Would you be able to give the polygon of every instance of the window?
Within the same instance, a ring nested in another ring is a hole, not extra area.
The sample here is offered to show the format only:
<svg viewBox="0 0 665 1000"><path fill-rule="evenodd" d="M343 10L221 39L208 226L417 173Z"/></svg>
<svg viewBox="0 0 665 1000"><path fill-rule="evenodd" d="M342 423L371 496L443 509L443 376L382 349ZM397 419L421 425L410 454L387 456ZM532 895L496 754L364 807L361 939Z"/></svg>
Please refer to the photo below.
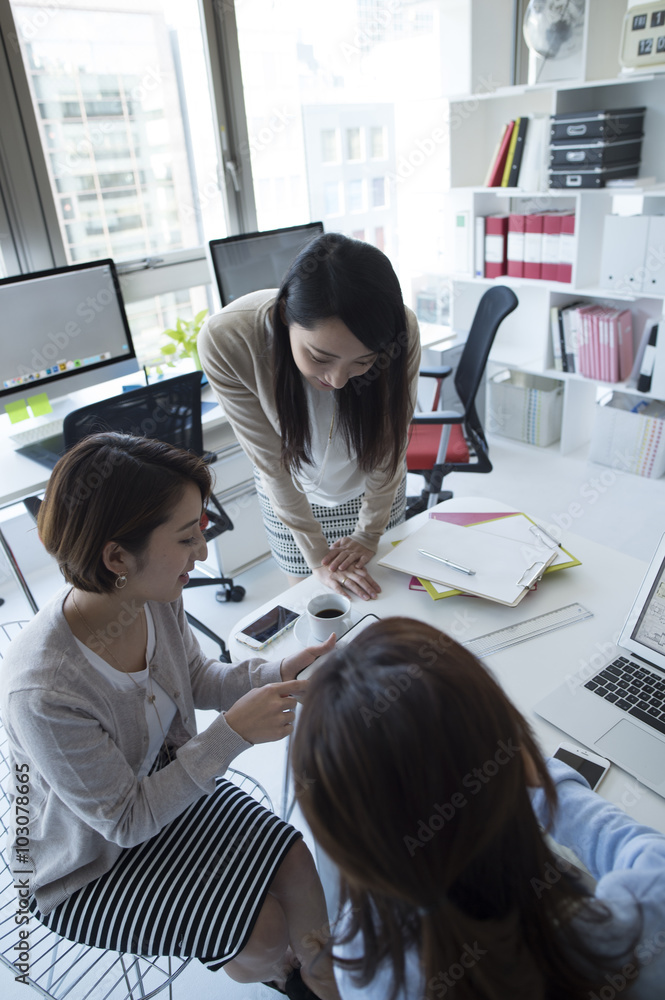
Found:
<svg viewBox="0 0 665 1000"><path fill-rule="evenodd" d="M337 215L341 214L340 184L337 180L324 183L324 213L326 216Z"/></svg>
<svg viewBox="0 0 665 1000"><path fill-rule="evenodd" d="M384 177L373 177L371 185L372 208L384 207L386 204L386 186Z"/></svg>
<svg viewBox="0 0 665 1000"><path fill-rule="evenodd" d="M353 161L362 159L361 129L356 127L346 129L346 153L347 159Z"/></svg>
<svg viewBox="0 0 665 1000"><path fill-rule="evenodd" d="M385 253L385 245L384 228L381 226L376 226L374 233L374 245L379 249Z"/></svg>
<svg viewBox="0 0 665 1000"><path fill-rule="evenodd" d="M226 235L224 204L218 189L205 196L205 212L201 212L202 186L217 175L218 165L197 0L154 0L135 11L123 0L107 0L82 7L74 0L59 0L57 5L14 0L12 8L51 182L56 206L68 263L112 255L116 260L201 246L206 237Z"/></svg>
<svg viewBox="0 0 665 1000"><path fill-rule="evenodd" d="M363 179L354 179L348 182L348 197L347 204L349 212L361 212L364 208L363 183Z"/></svg>
<svg viewBox="0 0 665 1000"><path fill-rule="evenodd" d="M324 129L321 133L321 157L323 163L333 163L338 162L339 158L338 145L338 137L336 129Z"/></svg>
<svg viewBox="0 0 665 1000"><path fill-rule="evenodd" d="M328 228L351 234L359 229L358 211L381 210L381 227L366 225L365 238L385 247L398 274L408 304L414 305L417 289L447 266L436 222L443 215L448 187L448 102L442 90L446 78L446 46L458 30L456 5L440 0L409 0L409 4L383 0L349 0L335 5L333 24L328 6L303 0L236 0L235 6L245 106L249 118L267 127L278 113L287 118L280 133L281 158L271 157L268 149L250 149L258 228L322 219ZM260 179L287 172L299 176L302 199L287 198L282 206L263 200ZM267 57L275 51L275 38L279 38L279 60L270 64ZM363 179L364 204L358 184L348 182ZM333 155L333 132L337 138Z"/></svg>
<svg viewBox="0 0 665 1000"><path fill-rule="evenodd" d="M385 159L387 154L386 151L386 136L384 127L371 126L370 131L370 157L373 159Z"/></svg>
<svg viewBox="0 0 665 1000"><path fill-rule="evenodd" d="M365 229L358 229L357 230L353 230L351 234L353 238L358 240L365 241Z"/></svg>
<svg viewBox="0 0 665 1000"><path fill-rule="evenodd" d="M197 286L192 288L166 293L143 300L132 302L125 306L139 363L151 369L168 365L168 358L161 354L161 347L171 342L164 335L164 330L174 327L178 319L191 320L199 311L209 308L209 289L204 286Z"/></svg>

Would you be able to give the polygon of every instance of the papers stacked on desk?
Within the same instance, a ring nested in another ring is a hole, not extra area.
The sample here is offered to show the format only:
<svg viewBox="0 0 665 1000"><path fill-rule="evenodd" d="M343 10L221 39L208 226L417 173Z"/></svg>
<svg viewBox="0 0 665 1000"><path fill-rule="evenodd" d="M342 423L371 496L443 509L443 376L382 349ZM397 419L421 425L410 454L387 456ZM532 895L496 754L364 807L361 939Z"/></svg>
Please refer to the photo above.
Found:
<svg viewBox="0 0 665 1000"><path fill-rule="evenodd" d="M380 564L420 578L433 597L450 596L454 593L467 593L511 606L516 606L547 569L579 564L524 514L516 513L487 520L488 515L470 515L477 521L466 527L443 520L431 519L405 539L381 560Z"/></svg>

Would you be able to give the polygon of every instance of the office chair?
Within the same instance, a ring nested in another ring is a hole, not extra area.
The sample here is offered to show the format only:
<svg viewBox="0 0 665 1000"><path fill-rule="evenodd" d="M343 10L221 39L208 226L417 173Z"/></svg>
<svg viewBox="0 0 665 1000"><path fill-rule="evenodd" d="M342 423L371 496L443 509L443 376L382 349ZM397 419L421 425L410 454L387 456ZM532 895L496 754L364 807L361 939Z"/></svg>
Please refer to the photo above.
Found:
<svg viewBox="0 0 665 1000"><path fill-rule="evenodd" d="M155 438L191 451L209 461L214 459L213 453L204 453L201 417L201 372L197 371L149 385L78 409L65 416L63 427L64 446L67 450L87 435L108 430ZM211 507L206 510L208 525L203 533L208 543L226 531L233 529L233 524L212 492L210 498ZM216 595L219 601L241 601L245 594L245 588L235 585L230 577L193 578L186 587L216 585L222 588Z"/></svg>
<svg viewBox="0 0 665 1000"><path fill-rule="evenodd" d="M420 496L407 498L407 519L441 501L452 498L452 491L442 491L442 479L452 471L487 473L492 470L488 446L480 419L476 411L475 400L485 369L489 353L500 324L518 306L518 300L512 289L498 284L485 292L478 305L454 379L455 388L464 409L462 413L439 409L443 380L451 374L452 368L448 366L421 369L420 376L435 379L437 383L432 413L414 413L411 425L407 456L407 471L424 476L425 486Z"/></svg>
<svg viewBox="0 0 665 1000"><path fill-rule="evenodd" d="M88 435L105 431L114 431L156 438L191 451L209 461L215 457L211 454L204 454L201 418L201 372L197 371L125 393L73 411L65 417L62 431L66 450ZM227 530L233 530L233 524L212 491L204 515L206 527L202 530L206 542L210 542ZM207 575L203 569L204 576L190 579L186 588L215 585L224 588L215 594L219 601L241 601L246 591L230 578ZM0 546L4 549L19 584L33 611L39 610L14 555L9 549L0 530ZM191 613L186 610L187 622L220 646L220 661L231 662L224 640ZM36 522L41 501L39 497L31 496L22 501Z"/></svg>

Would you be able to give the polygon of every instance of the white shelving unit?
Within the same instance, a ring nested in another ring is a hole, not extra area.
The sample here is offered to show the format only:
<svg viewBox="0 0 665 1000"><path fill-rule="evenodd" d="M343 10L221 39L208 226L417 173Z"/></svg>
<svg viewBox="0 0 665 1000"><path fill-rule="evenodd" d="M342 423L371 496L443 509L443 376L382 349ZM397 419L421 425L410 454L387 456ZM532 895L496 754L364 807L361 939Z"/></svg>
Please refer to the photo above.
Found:
<svg viewBox="0 0 665 1000"><path fill-rule="evenodd" d="M572 209L576 215L575 254L571 284L505 277L491 280L464 274L453 275L451 322L454 329L468 329L481 295L493 282L513 286L521 304L501 326L490 357L492 369L515 368L561 380L565 388L560 452L567 453L582 447L591 437L596 401L604 390L636 391L622 383L604 383L553 369L549 308L579 301L628 306L633 314L634 334L637 348L646 319L664 317L664 295L628 295L600 287L600 265L604 220L609 213L665 215L665 74L621 75L618 60L621 19L627 4L618 0L591 0L582 61L585 79L553 81L529 86L504 87L451 99L450 122L451 210L469 212L469 234L475 234L475 217L497 213L546 211L550 209ZM517 188L484 188L482 184L504 122L522 115L544 114L636 106L647 107L640 176L656 178L656 186L630 189L524 191ZM665 399L665 344L661 338L652 385L652 397ZM509 19L512 4L500 0Z"/></svg>

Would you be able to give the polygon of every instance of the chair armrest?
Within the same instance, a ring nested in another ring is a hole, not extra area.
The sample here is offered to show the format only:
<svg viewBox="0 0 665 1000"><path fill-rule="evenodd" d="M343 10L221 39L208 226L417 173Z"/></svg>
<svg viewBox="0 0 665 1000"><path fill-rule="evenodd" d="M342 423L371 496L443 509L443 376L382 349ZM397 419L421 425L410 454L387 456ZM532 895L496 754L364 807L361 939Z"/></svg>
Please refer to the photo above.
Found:
<svg viewBox="0 0 665 1000"><path fill-rule="evenodd" d="M419 371L419 377L445 378L451 374L453 370L451 366L434 366L430 367L422 368Z"/></svg>
<svg viewBox="0 0 665 1000"><path fill-rule="evenodd" d="M465 414L454 411L434 411L429 413L414 413L411 419L411 424L460 424L464 422L465 418Z"/></svg>

